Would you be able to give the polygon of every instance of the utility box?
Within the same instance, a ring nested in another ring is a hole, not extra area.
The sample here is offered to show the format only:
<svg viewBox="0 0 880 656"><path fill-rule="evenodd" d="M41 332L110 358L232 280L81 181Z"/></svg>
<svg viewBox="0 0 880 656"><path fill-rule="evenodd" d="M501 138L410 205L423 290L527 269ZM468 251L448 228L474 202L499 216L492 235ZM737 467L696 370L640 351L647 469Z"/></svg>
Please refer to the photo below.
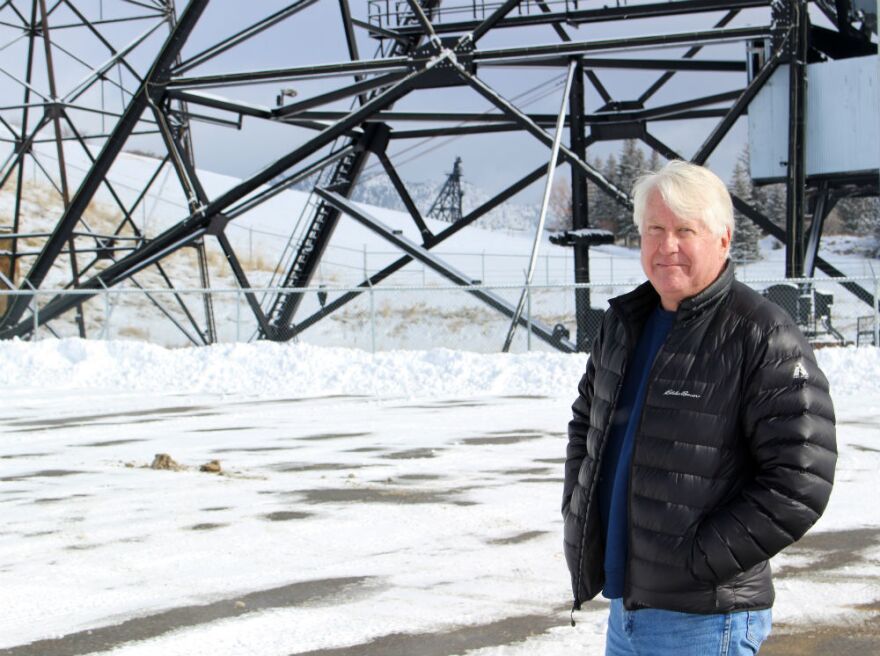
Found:
<svg viewBox="0 0 880 656"><path fill-rule="evenodd" d="M880 89L878 83L878 56L864 56L807 65L806 130L806 175L813 178L830 177L847 174L876 172L880 166L880 121L877 116L880 105ZM778 182L784 180L787 173L789 104L789 66L783 65L777 69L751 102L748 111L750 167L751 178L757 182Z"/></svg>

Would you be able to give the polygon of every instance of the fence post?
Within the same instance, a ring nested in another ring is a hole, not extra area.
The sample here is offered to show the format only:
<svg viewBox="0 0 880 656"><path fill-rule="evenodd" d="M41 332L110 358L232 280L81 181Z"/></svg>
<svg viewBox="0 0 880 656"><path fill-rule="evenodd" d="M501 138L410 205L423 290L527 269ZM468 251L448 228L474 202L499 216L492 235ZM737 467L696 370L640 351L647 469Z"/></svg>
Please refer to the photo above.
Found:
<svg viewBox="0 0 880 656"><path fill-rule="evenodd" d="M33 342L39 341L38 329L39 325L39 311L37 294L37 290L32 287L33 291L32 295L33 311L33 322L34 326L33 331Z"/></svg>
<svg viewBox="0 0 880 656"><path fill-rule="evenodd" d="M364 278L368 278L368 259L367 246L365 242L363 245L363 274Z"/></svg>
<svg viewBox="0 0 880 656"><path fill-rule="evenodd" d="M880 346L880 307L878 307L878 303L880 303L880 278L875 275L874 282L873 315L874 314L873 326L874 330L873 339L874 346Z"/></svg>
<svg viewBox="0 0 880 656"><path fill-rule="evenodd" d="M376 350L375 321L374 294L372 283L370 281L369 286L370 310L371 347L371 352L374 354Z"/></svg>
<svg viewBox="0 0 880 656"><path fill-rule="evenodd" d="M527 351L531 351L532 331L532 319L531 296L531 285L527 282L526 288L527 298Z"/></svg>
<svg viewBox="0 0 880 656"><path fill-rule="evenodd" d="M483 250L481 254L481 283L486 284L485 260L485 250Z"/></svg>
<svg viewBox="0 0 880 656"><path fill-rule="evenodd" d="M105 340L105 341L109 339L109 325L111 310L109 304L108 288L100 277L98 280L104 290L101 292L103 296L104 314L104 322L101 333L101 339Z"/></svg>
<svg viewBox="0 0 880 656"><path fill-rule="evenodd" d="M241 339L241 288L239 288L236 293L236 343L240 343Z"/></svg>
<svg viewBox="0 0 880 656"><path fill-rule="evenodd" d="M104 325L102 333L103 338L105 341L109 339L109 332L110 316L111 312L109 295L105 285L104 291L102 292L104 299ZM102 282L102 287L104 282L99 279L99 282Z"/></svg>
<svg viewBox="0 0 880 656"><path fill-rule="evenodd" d="M550 284L550 255L546 253L545 258L545 277L546 285L549 286Z"/></svg>

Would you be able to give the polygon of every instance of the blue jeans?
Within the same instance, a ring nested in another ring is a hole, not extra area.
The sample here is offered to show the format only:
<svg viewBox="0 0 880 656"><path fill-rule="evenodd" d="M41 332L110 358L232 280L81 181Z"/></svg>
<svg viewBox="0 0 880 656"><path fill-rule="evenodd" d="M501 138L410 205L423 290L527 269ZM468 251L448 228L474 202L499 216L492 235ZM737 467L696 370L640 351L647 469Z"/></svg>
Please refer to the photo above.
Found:
<svg viewBox="0 0 880 656"><path fill-rule="evenodd" d="M606 638L606 656L750 656L758 653L760 646L770 633L771 625L771 610L742 611L725 614L702 615L654 609L625 610L621 599L612 599Z"/></svg>

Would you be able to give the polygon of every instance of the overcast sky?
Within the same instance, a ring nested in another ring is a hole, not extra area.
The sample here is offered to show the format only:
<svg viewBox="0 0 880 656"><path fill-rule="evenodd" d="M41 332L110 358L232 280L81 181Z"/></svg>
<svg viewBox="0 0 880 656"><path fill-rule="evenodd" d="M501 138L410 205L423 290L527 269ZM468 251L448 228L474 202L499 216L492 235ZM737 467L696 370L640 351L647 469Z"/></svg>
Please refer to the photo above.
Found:
<svg viewBox="0 0 880 656"><path fill-rule="evenodd" d="M466 179L492 193L547 159L548 149L527 134L500 133L491 135L440 139L425 144L409 140L393 142L388 151L405 180L443 179L456 156L462 156ZM348 60L338 1L323 0L193 71L191 75L230 71L242 71L338 62ZM315 134L306 130L245 118L241 130L195 122L194 131L198 166L242 177L254 172ZM479 69L479 76L510 100L518 97L528 111L558 113L564 68ZM288 4L280 1L241 2L237 0L213 0L184 49L184 58ZM713 13L696 16L594 24L578 28L566 27L573 40L584 41L619 37L709 29L723 14ZM744 87L745 74L680 73L648 102L653 106ZM415 91L396 103L394 110L486 111L490 105L468 87ZM299 99L346 84L353 78L329 79L214 89L210 92L271 107L280 88L295 88ZM709 134L716 120L653 124L651 131L685 156L691 156ZM616 101L634 100L660 73L601 70L597 74ZM483 48L556 43L560 40L549 26L491 31L478 45ZM726 180L747 137L747 120L741 118L708 164ZM106 59L108 52L87 35L76 35L74 30L57 30L53 38L93 65ZM59 53L55 57L61 84L73 85L86 71L81 65ZM742 59L745 55L744 43L704 48L698 58ZM744 11L730 26L761 25L769 23L769 10ZM144 66L168 32L161 29L132 58ZM124 44L148 28L148 21L116 27L118 43ZM362 30L357 30L360 58L373 58L378 44ZM603 142L590 148L589 158L620 152L621 142ZM156 137L133 138L127 146L159 152L163 149ZM21 99L19 88L6 77L0 84L4 98ZM684 47L636 54L640 57L681 57ZM601 97L587 84L587 111L595 111L602 103ZM359 1L351 3L354 17L368 20L369 3ZM23 42L5 48L5 61L23 57ZM104 2L108 16L133 11L125 4ZM16 34L0 27L4 45ZM535 200L540 192L540 182L525 195ZM348 110L349 101L333 103L331 109ZM0 20L13 21L8 8L0 12ZM398 124L396 129L412 129L425 124ZM119 91L105 84L107 97ZM60 8L54 24L64 22ZM235 115L213 113L228 120ZM99 102L94 92L89 99ZM457 3L470 9L471 3ZM568 176L567 166L560 173Z"/></svg>

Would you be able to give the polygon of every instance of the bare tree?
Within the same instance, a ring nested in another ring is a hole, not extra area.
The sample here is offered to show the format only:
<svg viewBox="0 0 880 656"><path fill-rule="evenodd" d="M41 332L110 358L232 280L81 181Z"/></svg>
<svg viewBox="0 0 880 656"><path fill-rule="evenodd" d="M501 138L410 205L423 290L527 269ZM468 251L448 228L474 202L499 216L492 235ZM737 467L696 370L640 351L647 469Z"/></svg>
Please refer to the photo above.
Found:
<svg viewBox="0 0 880 656"><path fill-rule="evenodd" d="M571 229L573 225L573 214L571 184L570 180L566 178L560 177L554 181L551 192L550 203L547 220L545 226L548 231L558 231Z"/></svg>

